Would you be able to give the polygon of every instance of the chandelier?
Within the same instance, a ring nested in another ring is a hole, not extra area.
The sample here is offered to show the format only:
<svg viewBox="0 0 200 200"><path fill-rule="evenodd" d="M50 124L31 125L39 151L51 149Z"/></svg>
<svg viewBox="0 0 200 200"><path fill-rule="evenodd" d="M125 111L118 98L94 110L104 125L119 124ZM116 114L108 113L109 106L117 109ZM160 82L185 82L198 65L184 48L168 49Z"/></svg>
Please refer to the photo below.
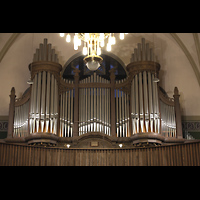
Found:
<svg viewBox="0 0 200 200"><path fill-rule="evenodd" d="M107 51L111 51L111 46L115 44L116 43L116 39L114 33L75 33L73 43L74 41L74 50L78 50L78 47L81 46L83 40L83 47L82 51L83 55L85 55L87 56L83 59L87 66L89 70L93 71L97 70L100 66L103 60L104 59L100 56L101 54L101 48L105 46L105 42L107 39ZM71 35L68 33L60 33L60 37L66 37L66 42L71 42ZM122 41L124 39L124 35L129 33L119 33L119 37Z"/></svg>

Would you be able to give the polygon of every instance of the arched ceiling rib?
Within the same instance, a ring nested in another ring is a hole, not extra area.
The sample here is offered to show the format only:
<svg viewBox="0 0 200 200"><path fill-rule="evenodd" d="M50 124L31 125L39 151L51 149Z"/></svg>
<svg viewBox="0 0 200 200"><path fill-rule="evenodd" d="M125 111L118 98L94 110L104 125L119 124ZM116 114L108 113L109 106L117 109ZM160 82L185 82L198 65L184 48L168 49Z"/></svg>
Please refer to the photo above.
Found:
<svg viewBox="0 0 200 200"><path fill-rule="evenodd" d="M190 53L184 44L181 40L176 33L170 33L173 38L174 38L185 54L189 61L196 76L197 80L199 84L200 87L200 73L196 64L194 61L194 60ZM198 38L198 35L197 36Z"/></svg>
<svg viewBox="0 0 200 200"><path fill-rule="evenodd" d="M15 41L16 39L20 34L21 33L13 33L6 43L2 49L0 53L0 62L1 62L3 58L9 49Z"/></svg>

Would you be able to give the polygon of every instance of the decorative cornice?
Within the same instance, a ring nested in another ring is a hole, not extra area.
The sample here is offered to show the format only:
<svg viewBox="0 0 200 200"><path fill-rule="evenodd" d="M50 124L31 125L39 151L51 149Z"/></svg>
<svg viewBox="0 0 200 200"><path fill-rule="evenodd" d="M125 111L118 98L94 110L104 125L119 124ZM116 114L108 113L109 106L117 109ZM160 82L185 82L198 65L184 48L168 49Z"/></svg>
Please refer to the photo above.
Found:
<svg viewBox="0 0 200 200"><path fill-rule="evenodd" d="M36 74L43 71L46 71L51 73L54 74L55 78L56 78L58 83L59 83L60 79L60 71L62 70L62 66L59 63L47 61L37 61L39 62L34 62L29 65L29 69L31 72L31 77L32 81L35 75Z"/></svg>
<svg viewBox="0 0 200 200"><path fill-rule="evenodd" d="M126 68L129 73L134 76L134 75L140 73L138 72L149 71L153 73L157 72L158 73L160 69L160 64L156 62L152 61L138 61L136 62L132 62L129 64L128 64Z"/></svg>

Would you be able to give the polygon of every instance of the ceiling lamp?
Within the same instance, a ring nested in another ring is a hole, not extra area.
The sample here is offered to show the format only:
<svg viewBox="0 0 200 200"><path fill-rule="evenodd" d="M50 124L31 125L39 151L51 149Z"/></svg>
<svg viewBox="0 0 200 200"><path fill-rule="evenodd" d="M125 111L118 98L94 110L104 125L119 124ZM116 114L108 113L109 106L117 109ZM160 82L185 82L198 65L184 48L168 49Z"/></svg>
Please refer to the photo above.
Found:
<svg viewBox="0 0 200 200"><path fill-rule="evenodd" d="M101 54L101 47L104 47L105 45L105 40L107 40L107 51L111 51L111 45L113 45L116 43L116 39L114 35L114 33L75 33L73 43L74 41L74 50L78 50L78 47L81 46L82 40L83 42L83 47L82 51L83 55L85 55L87 56L83 59L87 66L89 70L94 71L96 71L100 66L103 60L104 59L100 56ZM71 42L71 38L70 34L60 33L60 37L65 37L66 34L66 42ZM128 34L126 33L120 33L119 35L121 40L125 39L124 38L124 34Z"/></svg>

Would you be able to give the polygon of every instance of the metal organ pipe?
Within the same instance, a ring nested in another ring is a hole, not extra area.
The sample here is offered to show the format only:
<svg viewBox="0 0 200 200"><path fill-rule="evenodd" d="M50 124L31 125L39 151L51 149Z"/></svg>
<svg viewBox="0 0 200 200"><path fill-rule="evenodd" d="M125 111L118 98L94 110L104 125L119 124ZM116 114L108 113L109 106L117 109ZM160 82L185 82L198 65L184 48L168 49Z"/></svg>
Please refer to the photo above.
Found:
<svg viewBox="0 0 200 200"><path fill-rule="evenodd" d="M119 111L118 102L119 102L118 98L119 100L118 96L119 90L116 89L115 91L116 95L116 123L117 137L119 134L119 116L118 115ZM117 82L116 81L116 83L117 83Z"/></svg>
<svg viewBox="0 0 200 200"><path fill-rule="evenodd" d="M91 127L90 123L91 115L91 103L90 99L91 101L90 97L91 93L91 88L89 88L87 89L88 95L88 102L87 106L88 112L88 117L87 121L88 125L88 130L87 128L88 132L90 132L90 127ZM92 77L88 77L87 82L89 82L90 84L91 78Z"/></svg>
<svg viewBox="0 0 200 200"><path fill-rule="evenodd" d="M131 92L131 104L132 102L131 106L132 110L131 114L132 120L132 130L133 130L132 134L135 134L136 132L136 118L135 111L136 113L135 106L135 80L134 77L132 81Z"/></svg>
<svg viewBox="0 0 200 200"><path fill-rule="evenodd" d="M160 133L160 116L159 111L158 96L157 83L153 83L154 76L155 75L150 73L152 72L142 71L144 72L140 72L134 76L131 86L131 95L132 103L131 101L132 109L131 113L132 119L132 124L133 130L132 134L139 133L140 131L143 132L153 132Z"/></svg>
<svg viewBox="0 0 200 200"><path fill-rule="evenodd" d="M140 124L141 132L144 132L144 117L143 102L143 90L142 86L143 88L142 79L142 74L140 71L139 76L139 94L140 104L139 102L140 106Z"/></svg>
<svg viewBox="0 0 200 200"><path fill-rule="evenodd" d="M99 88L99 131L102 132L103 130L103 129L102 126L103 128L102 123L102 88ZM102 77L99 77L99 81L101 84L102 80Z"/></svg>
<svg viewBox="0 0 200 200"><path fill-rule="evenodd" d="M93 87L89 88L80 88L79 91L79 135L86 134L84 133L91 132L102 132L108 135L110 135L110 122L111 124L110 116L111 118L110 111L110 89L108 88L100 88ZM95 73L90 76L80 81L80 84L93 83L109 83L109 81L101 77L94 72Z"/></svg>
<svg viewBox="0 0 200 200"><path fill-rule="evenodd" d="M49 128L49 124L50 112L49 105L50 107L50 72L47 72L47 86L46 101L46 127L45 132L48 132Z"/></svg>
<svg viewBox="0 0 200 200"><path fill-rule="evenodd" d="M96 103L97 99L96 100L97 96L96 90L98 90L96 88L92 89L94 90L94 132L98 131L96 130L96 126L97 112L97 103L96 105L97 101ZM98 82L96 80L96 73L94 73L94 82Z"/></svg>
<svg viewBox="0 0 200 200"><path fill-rule="evenodd" d="M44 117L45 113L45 104L46 90L46 73L47 72L43 71L42 82L42 92L41 107L41 132L43 132L44 128L44 119L45 115Z"/></svg>
<svg viewBox="0 0 200 200"><path fill-rule="evenodd" d="M136 133L140 132L139 131L139 101L138 97L139 99L138 90L138 75L135 75L135 97L136 101L135 108L136 108L135 113L136 117L135 115L136 119Z"/></svg>
<svg viewBox="0 0 200 200"><path fill-rule="evenodd" d="M30 101L28 100L27 102L20 106L15 107L14 124L14 137L24 137L28 136L28 121L29 105Z"/></svg>
<svg viewBox="0 0 200 200"><path fill-rule="evenodd" d="M57 81L54 75L49 72L43 71L35 75L33 82L31 96L30 118L30 133L41 132L48 132L52 133L57 134L57 130L58 104L58 86Z"/></svg>
<svg viewBox="0 0 200 200"><path fill-rule="evenodd" d="M62 68L58 63L57 53L55 55L55 49L51 49L52 45L47 43L47 39L44 39L44 43L39 45L39 49L36 49L36 53L34 55L33 62L31 66L31 75L33 78L33 82L31 94L30 117L29 121L30 133L45 133L43 132L57 134L58 112L59 103L58 100L59 95L58 92L58 86L59 80L55 77L59 77L60 72ZM48 71L47 65L52 70ZM41 60L43 62L37 62ZM42 65L44 61L44 66Z"/></svg>
<svg viewBox="0 0 200 200"><path fill-rule="evenodd" d="M142 38L142 59L143 61L146 60L146 55L145 44L145 40L146 39Z"/></svg>
<svg viewBox="0 0 200 200"><path fill-rule="evenodd" d="M95 131L94 130L93 127L94 129L94 97L93 99L94 94L94 90L95 89L91 88L91 120L90 118L91 124L91 132ZM91 83L95 82L94 81L94 75L91 75Z"/></svg>
<svg viewBox="0 0 200 200"><path fill-rule="evenodd" d="M56 134L57 134L57 124L58 110L58 87L56 78L54 76L54 87L55 85L54 94L54 120L53 118L54 122L54 124L53 122L54 126L53 133Z"/></svg>
<svg viewBox="0 0 200 200"><path fill-rule="evenodd" d="M116 127L117 137L126 137L128 136L129 124L129 103L128 94L121 90L121 89L117 89L115 90L116 98L116 102L115 107L116 105ZM117 81L116 80L116 84L119 84L124 83L125 79Z"/></svg>
<svg viewBox="0 0 200 200"><path fill-rule="evenodd" d="M54 85L54 77L55 76L51 75L51 94L50 109L50 131L52 134L53 128L53 123L54 115L53 110L54 104L53 99L54 101L54 88L55 90Z"/></svg>
<svg viewBox="0 0 200 200"><path fill-rule="evenodd" d="M176 137L176 126L175 115L174 106L170 105L168 105L161 100L160 99L161 115L161 123L162 135L166 137Z"/></svg>
<svg viewBox="0 0 200 200"><path fill-rule="evenodd" d="M153 131L153 108L152 93L152 83L151 74L152 73L148 72L148 91L149 103L149 107L150 121L150 129L152 133Z"/></svg>
<svg viewBox="0 0 200 200"><path fill-rule="evenodd" d="M145 70L143 73L143 77L144 91L144 103L145 117L145 127L147 133L149 130L149 117L148 104L148 100L147 85L147 74Z"/></svg>
<svg viewBox="0 0 200 200"><path fill-rule="evenodd" d="M73 136L72 131L73 133L73 105L74 97L73 93L74 93L73 89L69 90L68 88L68 90L62 93L61 94L60 114L60 136L63 137L71 137ZM73 81L69 80L70 81L64 79L65 83L73 84Z"/></svg>
<svg viewBox="0 0 200 200"><path fill-rule="evenodd" d="M132 126L133 134L141 132L153 132L160 133L160 115L158 98L158 94L157 83L153 82L154 78L153 70L154 66L152 67L150 62L147 70L141 68L142 70L138 72L137 70L139 66L136 66L136 72L133 76L131 87L131 101L132 109L131 113L132 121ZM145 44L145 40L146 39L142 38L142 43L138 43L138 48L134 49L134 53L132 55L134 62L142 61L141 64L145 61L154 61L154 56L153 49L149 47L149 43Z"/></svg>
<svg viewBox="0 0 200 200"><path fill-rule="evenodd" d="M97 100L97 104L95 105L97 105L96 114L96 131L99 132L99 118L100 120L99 113L100 109L99 98L100 94L99 96L99 88L95 89L97 90L96 95ZM99 83L99 78L101 77L97 76L96 82Z"/></svg>

